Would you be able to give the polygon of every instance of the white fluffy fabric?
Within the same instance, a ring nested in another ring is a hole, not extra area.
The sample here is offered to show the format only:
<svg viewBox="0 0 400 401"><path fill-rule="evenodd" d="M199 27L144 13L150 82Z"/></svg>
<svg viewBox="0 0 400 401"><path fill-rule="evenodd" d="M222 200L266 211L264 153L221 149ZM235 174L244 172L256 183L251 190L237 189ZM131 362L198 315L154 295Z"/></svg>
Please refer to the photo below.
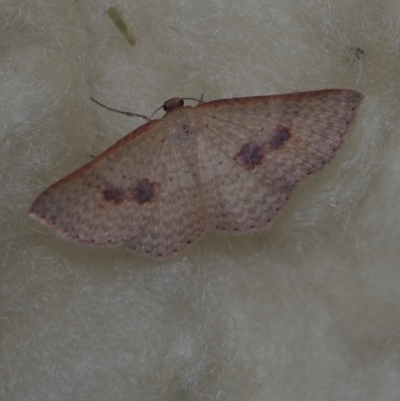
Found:
<svg viewBox="0 0 400 401"><path fill-rule="evenodd" d="M374 400L399 400L400 379L400 126L399 122L400 78L400 4L398 0L365 1L311 0L121 0L111 4L104 0L1 0L1 116L0 161L1 165L0 400L161 400L165 401L208 400ZM235 237L210 234L182 256L165 262L151 261L122 248L108 249L83 247L59 238L26 215L37 194L144 122L110 112L89 101L90 96L114 108L149 115L167 99L174 97L221 98L304 91L327 88L352 88L366 95L345 146L325 169L299 187L293 199L270 230L252 235ZM111 6L117 6L132 29L138 44L131 48L104 12Z"/></svg>

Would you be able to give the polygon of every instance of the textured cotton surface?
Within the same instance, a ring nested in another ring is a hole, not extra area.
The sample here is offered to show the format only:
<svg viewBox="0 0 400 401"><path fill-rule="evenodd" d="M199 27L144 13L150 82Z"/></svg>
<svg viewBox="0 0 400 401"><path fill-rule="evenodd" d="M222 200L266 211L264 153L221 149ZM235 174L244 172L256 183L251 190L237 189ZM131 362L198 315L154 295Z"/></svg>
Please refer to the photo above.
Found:
<svg viewBox="0 0 400 401"><path fill-rule="evenodd" d="M120 1L115 5L100 1L2 1L1 86L1 214L0 399L11 400L331 400L397 400L400 392L399 296L400 174L399 73L399 1L368 2L299 1L202 1L176 2ZM168 262L154 262L123 249L81 247L58 237L28 217L27 211L39 192L94 157L144 121L112 113L89 101L90 96L114 108L149 115L168 98L205 96L205 100L314 90L328 88L349 88L366 95L348 138L337 155L319 174L302 184L271 230L236 238L211 233L184 255ZM116 29L105 10L116 5L131 28L137 42L132 48Z"/></svg>

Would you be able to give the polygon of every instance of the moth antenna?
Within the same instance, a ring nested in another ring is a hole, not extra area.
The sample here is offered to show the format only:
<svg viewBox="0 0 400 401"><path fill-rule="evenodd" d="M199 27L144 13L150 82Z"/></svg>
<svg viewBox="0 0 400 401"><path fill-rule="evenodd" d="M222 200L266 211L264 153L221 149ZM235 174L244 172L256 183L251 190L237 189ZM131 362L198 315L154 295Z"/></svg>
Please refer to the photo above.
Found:
<svg viewBox="0 0 400 401"><path fill-rule="evenodd" d="M204 93L202 93L200 97L200 99L196 99L192 97L184 97L181 99L188 100L194 100L194 101L199 103L197 104L203 103Z"/></svg>
<svg viewBox="0 0 400 401"><path fill-rule="evenodd" d="M163 105L159 107L151 114L150 119L161 109L163 108Z"/></svg>
<svg viewBox="0 0 400 401"><path fill-rule="evenodd" d="M152 119L146 116L130 112L122 111L115 109L109 107L101 103L94 99L95 98L90 97L90 101L91 100L102 107L110 111L116 112L121 114L133 117L138 117L143 118L148 121L152 121L150 120Z"/></svg>
<svg viewBox="0 0 400 401"><path fill-rule="evenodd" d="M181 98L184 100L191 100L199 102L197 103L199 104L204 103L203 98L204 98L204 94L201 94L201 95L200 99L192 98Z"/></svg>

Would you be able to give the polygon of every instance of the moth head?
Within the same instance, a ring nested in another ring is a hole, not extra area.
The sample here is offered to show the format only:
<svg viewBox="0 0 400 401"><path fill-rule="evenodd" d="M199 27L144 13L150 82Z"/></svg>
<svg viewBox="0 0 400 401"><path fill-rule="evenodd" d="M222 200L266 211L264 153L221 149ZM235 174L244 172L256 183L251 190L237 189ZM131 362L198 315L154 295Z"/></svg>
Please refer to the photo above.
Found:
<svg viewBox="0 0 400 401"><path fill-rule="evenodd" d="M165 102L164 103L162 107L164 111L168 112L169 111L176 108L183 107L184 105L184 100L180 98L173 98L171 99L170 99Z"/></svg>

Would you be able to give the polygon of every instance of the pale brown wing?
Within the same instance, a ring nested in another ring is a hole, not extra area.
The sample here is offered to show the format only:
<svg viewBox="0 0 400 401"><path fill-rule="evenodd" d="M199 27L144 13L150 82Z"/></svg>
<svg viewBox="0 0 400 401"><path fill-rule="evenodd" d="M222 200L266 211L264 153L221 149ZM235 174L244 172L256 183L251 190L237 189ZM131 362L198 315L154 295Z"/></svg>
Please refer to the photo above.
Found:
<svg viewBox="0 0 400 401"><path fill-rule="evenodd" d="M97 244L116 243L130 239L137 234L146 223L160 190L160 179L164 170L162 155L164 144L163 140L165 133L163 120L156 120L141 127L129 134L93 160L48 188L35 200L29 211L30 215L56 231L62 236L84 242Z"/></svg>
<svg viewBox="0 0 400 401"><path fill-rule="evenodd" d="M194 140L183 146L178 145L171 140L167 140L162 156L164 166L162 174L159 178L160 185L155 204L147 221L138 234L126 243L127 247L154 257L164 257L176 254L195 242L206 232L207 222L201 190L198 179L197 152L197 141Z"/></svg>
<svg viewBox="0 0 400 401"><path fill-rule="evenodd" d="M354 118L356 109L363 97L360 93L349 90L324 90L319 91L270 96L220 100L199 105L194 109L198 115L199 127L206 127L202 130L212 145L217 147L243 168L261 179L267 184L277 187L291 187L308 175L318 170L332 158L342 143L351 122Z"/></svg>
<svg viewBox="0 0 400 401"><path fill-rule="evenodd" d="M202 190L209 227L217 231L235 233L251 231L266 225L273 219L288 200L290 191L286 188L273 187L245 169L225 153L218 147L214 145L207 135L200 134L199 139L199 170Z"/></svg>

